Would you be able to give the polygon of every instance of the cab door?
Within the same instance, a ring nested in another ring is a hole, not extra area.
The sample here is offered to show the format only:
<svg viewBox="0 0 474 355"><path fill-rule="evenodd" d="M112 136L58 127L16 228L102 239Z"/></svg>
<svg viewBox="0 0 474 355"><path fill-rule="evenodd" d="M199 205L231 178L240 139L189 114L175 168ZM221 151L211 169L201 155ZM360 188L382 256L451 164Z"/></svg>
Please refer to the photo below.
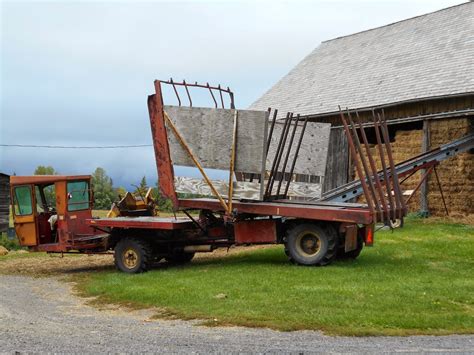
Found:
<svg viewBox="0 0 474 355"><path fill-rule="evenodd" d="M21 185L12 187L14 223L16 233L19 238L20 245L25 246L37 246L37 230L34 207L35 205L32 185Z"/></svg>

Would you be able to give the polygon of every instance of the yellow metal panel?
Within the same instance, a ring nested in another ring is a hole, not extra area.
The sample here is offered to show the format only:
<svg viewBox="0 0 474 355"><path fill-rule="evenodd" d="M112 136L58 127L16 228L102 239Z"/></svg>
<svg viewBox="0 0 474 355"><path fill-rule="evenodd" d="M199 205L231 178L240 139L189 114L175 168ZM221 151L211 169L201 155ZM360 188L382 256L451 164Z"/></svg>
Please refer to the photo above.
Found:
<svg viewBox="0 0 474 355"><path fill-rule="evenodd" d="M15 216L15 229L16 233L19 238L20 245L25 246L33 246L37 245L37 233L35 219L33 214L26 216Z"/></svg>

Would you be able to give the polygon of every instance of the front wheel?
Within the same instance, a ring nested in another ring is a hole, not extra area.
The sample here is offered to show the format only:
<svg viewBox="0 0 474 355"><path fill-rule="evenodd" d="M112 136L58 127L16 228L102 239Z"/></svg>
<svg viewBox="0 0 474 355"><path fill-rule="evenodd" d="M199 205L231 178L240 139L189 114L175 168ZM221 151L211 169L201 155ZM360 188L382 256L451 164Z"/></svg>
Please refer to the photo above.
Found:
<svg viewBox="0 0 474 355"><path fill-rule="evenodd" d="M311 223L300 223L290 228L287 232L285 240L285 250L290 261L302 265L314 265L323 266L332 262L336 253L337 243L337 232L331 225L323 226Z"/></svg>
<svg viewBox="0 0 474 355"><path fill-rule="evenodd" d="M147 271L153 261L152 250L151 246L146 242L140 239L134 238L122 238L117 244L115 248L114 259L116 267L120 270L127 273L138 273Z"/></svg>

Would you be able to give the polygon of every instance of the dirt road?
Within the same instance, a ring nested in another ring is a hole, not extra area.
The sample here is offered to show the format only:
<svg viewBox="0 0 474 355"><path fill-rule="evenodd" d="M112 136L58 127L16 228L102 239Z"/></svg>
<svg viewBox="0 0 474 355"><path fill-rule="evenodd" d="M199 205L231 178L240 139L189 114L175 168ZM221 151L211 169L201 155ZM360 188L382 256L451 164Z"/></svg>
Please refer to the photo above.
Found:
<svg viewBox="0 0 474 355"><path fill-rule="evenodd" d="M474 336L418 337L377 337L363 338L341 337L330 337L314 331L280 332L265 329L252 329L236 327L223 327L213 328L196 325L198 322L161 320L151 320L153 311L131 311L111 307L102 311L87 305L84 299L74 296L69 285L53 277L40 279L23 276L0 275L0 352L79 352L83 353L112 352L171 352L175 353L244 352L298 353L333 352L341 353L348 352L370 353L391 352L474 352Z"/></svg>

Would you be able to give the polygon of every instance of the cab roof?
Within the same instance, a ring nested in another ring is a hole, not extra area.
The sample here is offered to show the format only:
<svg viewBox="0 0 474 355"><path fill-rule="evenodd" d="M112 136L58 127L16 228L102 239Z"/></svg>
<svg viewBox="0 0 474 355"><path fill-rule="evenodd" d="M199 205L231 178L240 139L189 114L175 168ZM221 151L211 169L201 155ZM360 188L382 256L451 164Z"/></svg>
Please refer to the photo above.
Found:
<svg viewBox="0 0 474 355"><path fill-rule="evenodd" d="M70 176L58 175L36 175L34 176L10 176L10 185L31 184L45 184L58 182L62 181L81 180L90 180L92 175L74 175Z"/></svg>

